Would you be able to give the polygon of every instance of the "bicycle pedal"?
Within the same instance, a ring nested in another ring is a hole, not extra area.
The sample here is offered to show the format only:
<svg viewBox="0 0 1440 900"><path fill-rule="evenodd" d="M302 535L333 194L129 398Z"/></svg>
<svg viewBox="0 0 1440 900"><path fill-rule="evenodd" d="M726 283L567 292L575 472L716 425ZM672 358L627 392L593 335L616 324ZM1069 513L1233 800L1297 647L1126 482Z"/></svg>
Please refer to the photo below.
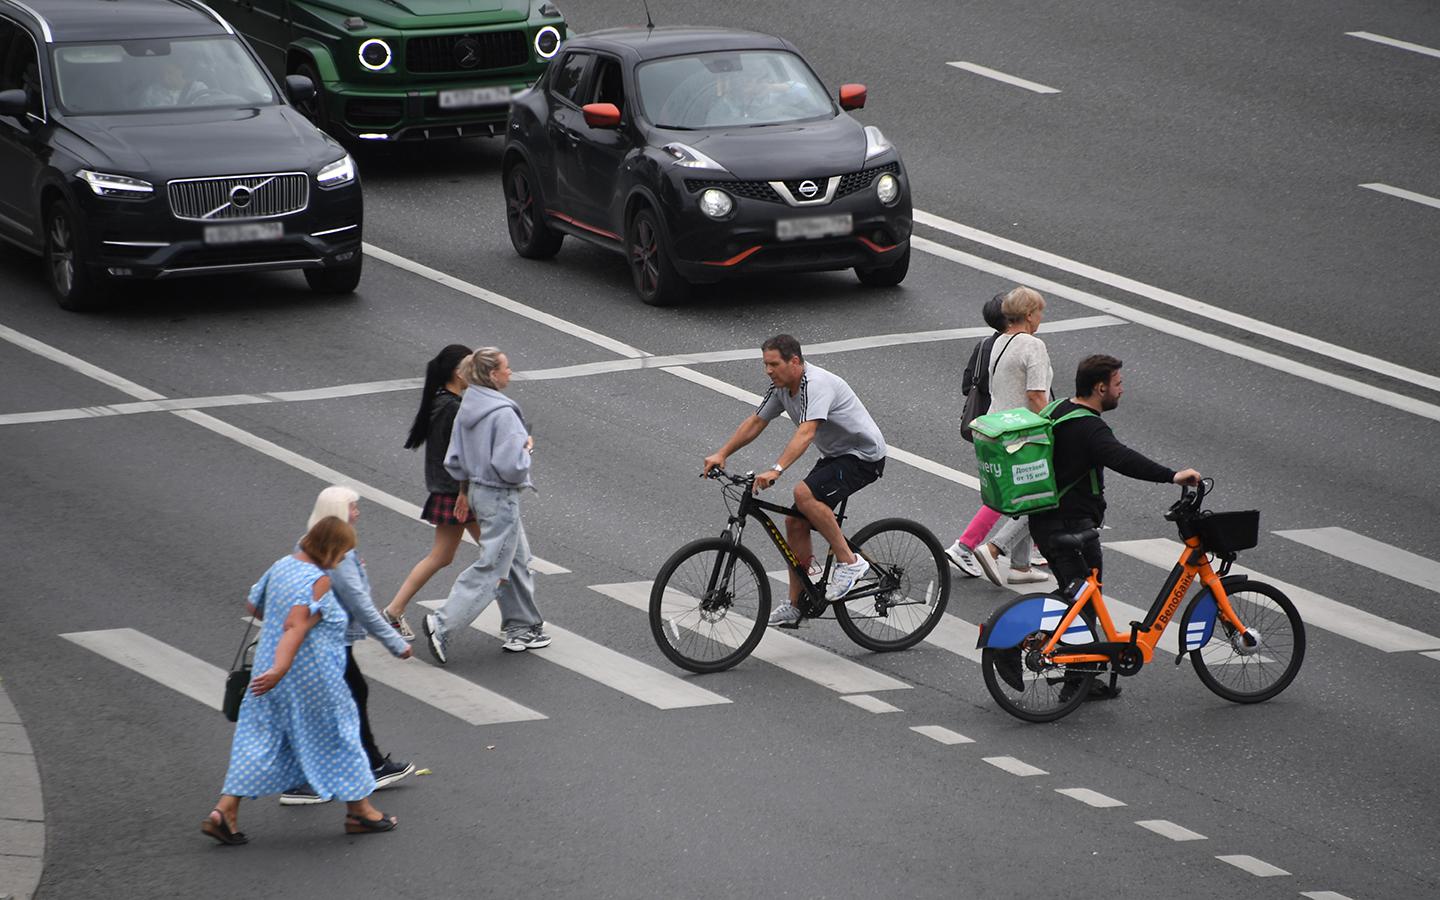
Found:
<svg viewBox="0 0 1440 900"><path fill-rule="evenodd" d="M800 621L790 622L778 623L772 627L790 630L798 630L801 624Z"/></svg>

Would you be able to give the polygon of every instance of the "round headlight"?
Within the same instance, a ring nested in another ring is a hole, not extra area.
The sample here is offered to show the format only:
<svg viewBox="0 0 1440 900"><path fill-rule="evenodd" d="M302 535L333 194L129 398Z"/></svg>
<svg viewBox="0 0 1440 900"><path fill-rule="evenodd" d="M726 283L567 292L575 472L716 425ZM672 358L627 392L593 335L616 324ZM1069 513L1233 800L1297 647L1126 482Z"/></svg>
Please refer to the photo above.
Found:
<svg viewBox="0 0 1440 900"><path fill-rule="evenodd" d="M385 41L378 39L369 39L361 44L359 50L359 59L363 67L371 71L379 71L385 69L390 63L392 59L392 52L390 47Z"/></svg>
<svg viewBox="0 0 1440 900"><path fill-rule="evenodd" d="M730 215L734 208L734 202L730 195L718 189L711 188L703 191L700 196L699 205L702 212L709 217L716 219L722 219Z"/></svg>
<svg viewBox="0 0 1440 900"><path fill-rule="evenodd" d="M537 53L542 59L551 59L557 52L561 42L560 32L553 26L545 26L538 31L535 37L534 45Z"/></svg>
<svg viewBox="0 0 1440 900"><path fill-rule="evenodd" d="M900 185L898 180L893 174L885 173L876 180L876 191L878 199L886 206L892 205L898 200L900 192Z"/></svg>

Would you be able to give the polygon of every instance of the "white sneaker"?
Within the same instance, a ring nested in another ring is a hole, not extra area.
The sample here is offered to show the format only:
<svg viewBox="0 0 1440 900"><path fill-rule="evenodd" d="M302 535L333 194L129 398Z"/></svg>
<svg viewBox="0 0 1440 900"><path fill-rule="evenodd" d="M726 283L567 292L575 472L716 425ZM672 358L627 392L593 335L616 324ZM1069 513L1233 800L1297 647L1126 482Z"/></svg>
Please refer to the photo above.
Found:
<svg viewBox="0 0 1440 900"><path fill-rule="evenodd" d="M983 573L975 559L971 550L963 545L958 539L946 548L944 552L954 566L970 577L980 577Z"/></svg>
<svg viewBox="0 0 1440 900"><path fill-rule="evenodd" d="M1025 570L1010 569L1008 573L1008 582L1011 584L1027 584L1048 582L1051 578L1046 574L1033 569Z"/></svg>
<svg viewBox="0 0 1440 900"><path fill-rule="evenodd" d="M1000 571L998 560L989 552L988 545L983 545L972 554L973 560L983 572L986 578L997 586L1005 587L1006 581Z"/></svg>
<svg viewBox="0 0 1440 900"><path fill-rule="evenodd" d="M1030 563L1031 567L1040 566L1044 567L1049 565L1048 561L1038 549L1032 545L1030 552Z"/></svg>
<svg viewBox="0 0 1440 900"><path fill-rule="evenodd" d="M831 601L840 599L847 595L870 568L869 563L862 558L857 557L856 562L849 564L837 564L833 571L831 581L826 593L826 600Z"/></svg>
<svg viewBox="0 0 1440 900"><path fill-rule="evenodd" d="M797 626L802 617L798 608L786 601L777 607L772 613L768 621L768 625L782 627L793 627Z"/></svg>

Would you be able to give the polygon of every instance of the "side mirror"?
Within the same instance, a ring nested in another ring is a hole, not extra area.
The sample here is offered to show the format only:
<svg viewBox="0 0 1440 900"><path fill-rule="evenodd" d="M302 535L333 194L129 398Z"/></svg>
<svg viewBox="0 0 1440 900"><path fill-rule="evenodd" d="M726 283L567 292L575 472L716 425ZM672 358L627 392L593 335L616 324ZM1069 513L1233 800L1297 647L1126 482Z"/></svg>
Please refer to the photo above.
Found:
<svg viewBox="0 0 1440 900"><path fill-rule="evenodd" d="M12 89L0 91L0 115L8 116L20 119L24 119L29 108L29 104L26 91L22 89Z"/></svg>
<svg viewBox="0 0 1440 900"><path fill-rule="evenodd" d="M617 128L621 120L621 112L618 106L612 103L592 103L584 106L582 110L586 124L590 127L608 129Z"/></svg>
<svg viewBox="0 0 1440 900"><path fill-rule="evenodd" d="M842 85L839 90L839 102L842 109L847 110L852 110L864 108L867 97L867 90L864 84L853 83Z"/></svg>
<svg viewBox="0 0 1440 900"><path fill-rule="evenodd" d="M313 99L317 92L316 86L308 76L291 74L286 76L285 81L287 92L293 103L302 103Z"/></svg>

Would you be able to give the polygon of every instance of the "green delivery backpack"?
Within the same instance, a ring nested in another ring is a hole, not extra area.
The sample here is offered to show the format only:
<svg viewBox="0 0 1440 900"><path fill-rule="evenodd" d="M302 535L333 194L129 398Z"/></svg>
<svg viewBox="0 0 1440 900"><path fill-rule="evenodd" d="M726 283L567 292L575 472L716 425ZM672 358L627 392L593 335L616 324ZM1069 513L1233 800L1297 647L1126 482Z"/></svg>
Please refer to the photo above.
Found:
<svg viewBox="0 0 1440 900"><path fill-rule="evenodd" d="M1050 417L1062 400L1055 400L1038 414L1025 408L1000 411L977 417L971 424L978 463L982 500L986 506L1010 516L1025 515L1057 508L1062 496L1079 482L1058 488L1053 463L1053 428L1062 422L1096 413L1087 409L1075 410L1053 421ZM1099 493L1098 479L1093 469L1090 474L1092 492Z"/></svg>

